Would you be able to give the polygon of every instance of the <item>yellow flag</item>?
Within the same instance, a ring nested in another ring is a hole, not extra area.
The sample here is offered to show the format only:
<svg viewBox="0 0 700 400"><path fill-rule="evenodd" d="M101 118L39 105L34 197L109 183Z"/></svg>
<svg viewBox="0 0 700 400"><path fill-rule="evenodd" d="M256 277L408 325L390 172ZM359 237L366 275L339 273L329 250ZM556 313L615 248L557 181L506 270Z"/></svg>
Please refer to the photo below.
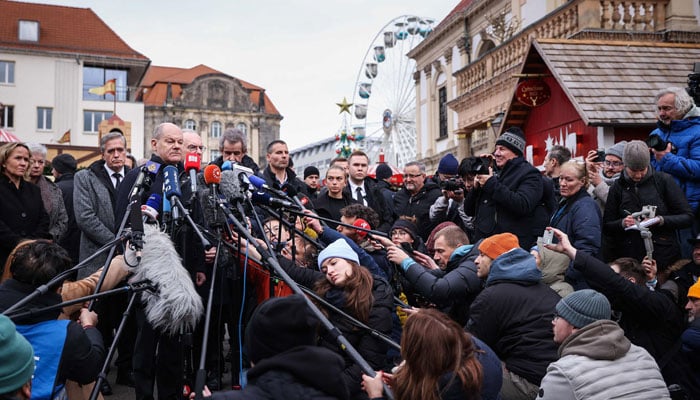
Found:
<svg viewBox="0 0 700 400"><path fill-rule="evenodd" d="M110 94L115 95L116 91L116 79L112 79L108 81L107 81L104 86L97 87L88 89L88 92L97 95L101 95Z"/></svg>

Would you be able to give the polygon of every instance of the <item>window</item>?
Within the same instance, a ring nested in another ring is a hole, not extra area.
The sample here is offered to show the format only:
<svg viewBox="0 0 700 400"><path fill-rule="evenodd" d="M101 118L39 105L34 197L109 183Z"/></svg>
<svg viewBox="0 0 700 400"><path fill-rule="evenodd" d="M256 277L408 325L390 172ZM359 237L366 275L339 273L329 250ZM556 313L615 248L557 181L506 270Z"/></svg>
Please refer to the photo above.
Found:
<svg viewBox="0 0 700 400"><path fill-rule="evenodd" d="M247 135L247 126L246 124L241 122L236 125L236 129L240 130L244 135Z"/></svg>
<svg viewBox="0 0 700 400"><path fill-rule="evenodd" d="M185 129L194 130L196 129L196 124L194 120L189 119L185 121L184 126Z"/></svg>
<svg viewBox="0 0 700 400"><path fill-rule="evenodd" d="M217 158L221 156L221 152L217 150L210 150L210 153L211 157L210 161L214 161Z"/></svg>
<svg viewBox="0 0 700 400"><path fill-rule="evenodd" d="M222 124L220 122L216 121L211 123L211 137L215 138L219 138L221 135L222 128Z"/></svg>
<svg viewBox="0 0 700 400"><path fill-rule="evenodd" d="M113 112L103 111L94 111L84 110L84 124L83 131L89 133L97 133L99 130L99 124L104 120L111 118Z"/></svg>
<svg viewBox="0 0 700 400"><path fill-rule="evenodd" d="M447 98L446 87L439 88L439 134L438 138L446 138L448 134L447 131Z"/></svg>
<svg viewBox="0 0 700 400"><path fill-rule="evenodd" d="M100 87L105 85L108 80L116 79L116 99L119 101L126 101L128 96L127 77L127 70L122 70L110 69L99 67L84 66L83 69L83 100L105 100L114 101L114 97L111 93L100 95L89 93L89 89Z"/></svg>
<svg viewBox="0 0 700 400"><path fill-rule="evenodd" d="M37 21L19 20L19 29L18 36L19 40L26 41L39 42L39 22Z"/></svg>
<svg viewBox="0 0 700 400"><path fill-rule="evenodd" d="M14 126L13 122L14 118L14 106L9 105L5 105L0 111L0 127L5 128L13 128Z"/></svg>
<svg viewBox="0 0 700 400"><path fill-rule="evenodd" d="M0 83L10 84L14 84L14 75L15 63L11 61L0 61Z"/></svg>
<svg viewBox="0 0 700 400"><path fill-rule="evenodd" d="M37 107L37 130L52 130L52 108Z"/></svg>

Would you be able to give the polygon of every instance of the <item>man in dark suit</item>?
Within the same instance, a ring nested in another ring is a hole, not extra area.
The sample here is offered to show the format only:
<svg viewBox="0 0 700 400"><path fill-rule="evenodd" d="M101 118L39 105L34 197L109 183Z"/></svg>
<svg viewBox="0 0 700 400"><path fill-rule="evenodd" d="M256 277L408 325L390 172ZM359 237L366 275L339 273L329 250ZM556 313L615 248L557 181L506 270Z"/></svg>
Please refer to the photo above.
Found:
<svg viewBox="0 0 700 400"><path fill-rule="evenodd" d="M354 151L348 159L349 175L348 183L344 190L348 194L358 202L365 206L369 207L376 211L379 216L380 221L376 229L388 233L393 223L393 218L391 209L386 204L385 199L375 181L367 176L369 162L369 158L363 151Z"/></svg>

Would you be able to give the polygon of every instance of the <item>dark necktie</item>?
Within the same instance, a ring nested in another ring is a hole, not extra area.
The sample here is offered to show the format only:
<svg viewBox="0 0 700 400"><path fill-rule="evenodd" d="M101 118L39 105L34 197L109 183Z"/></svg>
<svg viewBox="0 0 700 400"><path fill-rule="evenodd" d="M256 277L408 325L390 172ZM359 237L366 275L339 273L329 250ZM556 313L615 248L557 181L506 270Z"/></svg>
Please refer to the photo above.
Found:
<svg viewBox="0 0 700 400"><path fill-rule="evenodd" d="M356 199L359 203L364 205L365 203L364 198L362 194L362 187L359 187L359 185L356 189Z"/></svg>
<svg viewBox="0 0 700 400"><path fill-rule="evenodd" d="M115 186L115 190L118 190L121 180L121 174L117 172L116 172L111 175L115 178L116 181Z"/></svg>

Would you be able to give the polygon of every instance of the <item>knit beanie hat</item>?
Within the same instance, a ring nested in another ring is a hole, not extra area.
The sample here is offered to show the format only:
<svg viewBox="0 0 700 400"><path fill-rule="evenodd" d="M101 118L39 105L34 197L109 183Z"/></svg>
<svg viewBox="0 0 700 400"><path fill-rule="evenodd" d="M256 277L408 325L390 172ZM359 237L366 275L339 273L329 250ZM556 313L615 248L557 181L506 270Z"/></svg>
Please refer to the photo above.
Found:
<svg viewBox="0 0 700 400"><path fill-rule="evenodd" d="M603 294L591 289L584 289L573 292L559 301L556 306L556 311L559 316L576 328L582 328L587 325L599 320L611 319L611 306L608 300Z"/></svg>
<svg viewBox="0 0 700 400"><path fill-rule="evenodd" d="M458 170L459 165L459 161L450 153L449 153L442 158L439 163L437 171L438 173L450 175L456 175Z"/></svg>
<svg viewBox="0 0 700 400"><path fill-rule="evenodd" d="M494 260L501 255L511 250L519 247L519 242L517 237L511 233L503 233L497 234L484 239L478 247L479 251Z"/></svg>
<svg viewBox="0 0 700 400"><path fill-rule="evenodd" d="M0 393L9 393L17 390L30 380L34 372L35 367L34 360L34 352L32 346L21 334L17 332L14 323L7 317L0 314Z"/></svg>
<svg viewBox="0 0 700 400"><path fill-rule="evenodd" d="M320 172L318 168L314 166L310 166L305 168L303 173L304 179L312 175L320 176Z"/></svg>
<svg viewBox="0 0 700 400"><path fill-rule="evenodd" d="M75 172L77 165L76 159L70 154L63 153L56 156L51 162L51 166L58 172L62 174Z"/></svg>
<svg viewBox="0 0 700 400"><path fill-rule="evenodd" d="M626 144L623 153L623 162L626 167L636 171L642 170L650 165L650 152L646 143L639 140L633 140Z"/></svg>
<svg viewBox="0 0 700 400"><path fill-rule="evenodd" d="M699 280L689 288L688 292L687 297L691 297L693 298L700 299L700 280Z"/></svg>
<svg viewBox="0 0 700 400"><path fill-rule="evenodd" d="M376 173L376 179L381 180L387 179L391 177L393 174L391 167L384 163L380 163L376 168L375 175Z"/></svg>
<svg viewBox="0 0 700 400"><path fill-rule="evenodd" d="M285 297L275 297L262 302L254 311L246 330L246 348L249 359L255 363L293 348L299 346L316 344L316 329L318 325L318 321L300 294L295 294Z"/></svg>
<svg viewBox="0 0 700 400"><path fill-rule="evenodd" d="M400 229L406 232L411 236L414 241L416 241L418 236L417 229L416 225L409 221L401 219L399 219L394 222L390 231L390 232L396 229Z"/></svg>
<svg viewBox="0 0 700 400"><path fill-rule="evenodd" d="M523 131L518 127L510 127L500 135L498 139L495 144L497 145L501 145L508 148L512 151L519 156L523 156L525 150L526 144L525 136Z"/></svg>
<svg viewBox="0 0 700 400"><path fill-rule="evenodd" d="M621 141L617 143L616 143L606 151L605 155L612 155L617 157L622 160L623 159L623 155L624 149L627 143L627 141Z"/></svg>
<svg viewBox="0 0 700 400"><path fill-rule="evenodd" d="M318 258L318 265L319 269L321 268L323 263L326 259L333 258L341 258L352 261L359 264L359 258L357 254L349 245L343 238L338 239L329 245L319 253Z"/></svg>

